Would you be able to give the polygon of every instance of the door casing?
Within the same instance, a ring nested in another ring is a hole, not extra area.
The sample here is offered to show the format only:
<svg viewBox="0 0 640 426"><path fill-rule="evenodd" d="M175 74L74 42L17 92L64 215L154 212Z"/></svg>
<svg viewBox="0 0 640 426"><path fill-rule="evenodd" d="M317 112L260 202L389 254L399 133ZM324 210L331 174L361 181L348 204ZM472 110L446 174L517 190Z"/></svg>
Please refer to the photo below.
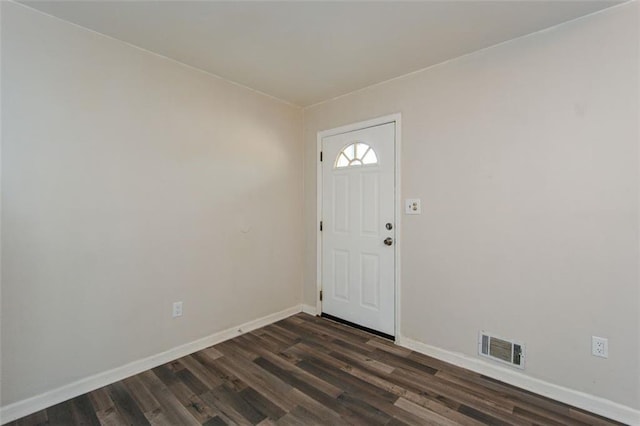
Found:
<svg viewBox="0 0 640 426"><path fill-rule="evenodd" d="M394 276L395 312L394 325L396 342L400 338L401 298L400 286L401 274L401 219L401 175L400 171L401 163L401 114L397 113L322 131L317 133L317 153L316 157L317 175L317 206L316 219L317 259L316 268L317 272L316 301L316 312L319 316L322 311L322 302L319 297L322 289L322 234L319 226L322 219L323 174L320 159L323 138L353 131L390 123L394 123L395 131L395 183L394 198L395 226L396 230L395 239L395 271Z"/></svg>

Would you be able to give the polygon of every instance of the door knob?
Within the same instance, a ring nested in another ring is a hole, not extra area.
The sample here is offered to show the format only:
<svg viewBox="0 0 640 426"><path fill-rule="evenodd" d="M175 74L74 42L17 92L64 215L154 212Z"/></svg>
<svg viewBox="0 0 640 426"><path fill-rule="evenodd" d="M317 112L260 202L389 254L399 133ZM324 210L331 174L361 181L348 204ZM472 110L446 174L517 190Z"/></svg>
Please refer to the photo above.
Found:
<svg viewBox="0 0 640 426"><path fill-rule="evenodd" d="M393 239L391 237L387 237L384 241L384 244L388 246L391 246L393 243Z"/></svg>

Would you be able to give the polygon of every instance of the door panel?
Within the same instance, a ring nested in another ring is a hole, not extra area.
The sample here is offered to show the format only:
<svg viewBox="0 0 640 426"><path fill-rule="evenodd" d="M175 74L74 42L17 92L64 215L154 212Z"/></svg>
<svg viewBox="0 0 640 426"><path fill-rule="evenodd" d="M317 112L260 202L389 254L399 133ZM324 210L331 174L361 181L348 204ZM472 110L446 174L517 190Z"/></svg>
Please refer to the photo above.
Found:
<svg viewBox="0 0 640 426"><path fill-rule="evenodd" d="M379 256L376 254L371 254L363 253L361 256L361 305L377 311L379 310L379 286L380 282L379 271Z"/></svg>
<svg viewBox="0 0 640 426"><path fill-rule="evenodd" d="M334 280L334 298L347 302L350 300L349 295L349 252L344 250L333 250L333 266L334 272L333 276Z"/></svg>
<svg viewBox="0 0 640 426"><path fill-rule="evenodd" d="M395 327L395 245L384 245L384 239L390 237L395 241L395 123L390 123L323 138L322 147L324 160L322 164L322 218L323 222L322 243L322 288L325 296L322 305L323 312L393 336ZM384 226L389 222L393 227L390 231Z"/></svg>
<svg viewBox="0 0 640 426"><path fill-rule="evenodd" d="M380 236L379 223L379 176L375 173L363 173L361 176L361 187L360 191L361 195L360 213L361 235L375 237Z"/></svg>
<svg viewBox="0 0 640 426"><path fill-rule="evenodd" d="M333 195L333 228L334 232L348 234L349 232L349 211L350 203L349 178L346 174L334 176L333 181L334 192Z"/></svg>

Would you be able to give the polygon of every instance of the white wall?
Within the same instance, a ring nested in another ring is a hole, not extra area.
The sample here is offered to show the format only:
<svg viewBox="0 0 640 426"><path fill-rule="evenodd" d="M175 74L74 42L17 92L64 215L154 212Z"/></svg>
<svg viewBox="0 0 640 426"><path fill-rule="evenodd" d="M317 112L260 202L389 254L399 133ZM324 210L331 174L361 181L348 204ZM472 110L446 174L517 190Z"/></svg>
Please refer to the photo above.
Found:
<svg viewBox="0 0 640 426"><path fill-rule="evenodd" d="M302 263L302 182L301 109L11 3L2 2L2 403L6 405L219 331L301 303ZM184 300L184 317L171 319L171 303Z"/></svg>
<svg viewBox="0 0 640 426"><path fill-rule="evenodd" d="M476 357L478 331L482 329L527 343L527 375L640 409L640 344L638 124L638 3L632 3L519 39L305 109L305 227L307 237L305 255L305 304L316 304L316 136L319 131L396 112L402 113L402 197L423 199L421 216L402 216L402 268L401 329L404 336L447 350ZM590 355L590 335L608 337L610 357L605 360Z"/></svg>

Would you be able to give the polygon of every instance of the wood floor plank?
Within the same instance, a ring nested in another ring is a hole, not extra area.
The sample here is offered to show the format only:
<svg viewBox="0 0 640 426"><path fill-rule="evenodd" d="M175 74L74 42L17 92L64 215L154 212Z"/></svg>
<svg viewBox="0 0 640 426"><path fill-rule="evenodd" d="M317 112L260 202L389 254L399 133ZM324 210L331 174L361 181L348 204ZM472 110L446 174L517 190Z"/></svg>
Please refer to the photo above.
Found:
<svg viewBox="0 0 640 426"><path fill-rule="evenodd" d="M267 418L275 421L282 417L286 412L259 393L252 388L249 387L239 392L239 396L261 413Z"/></svg>
<svg viewBox="0 0 640 426"><path fill-rule="evenodd" d="M392 353L398 356L407 357L413 352L409 349L395 345L390 342L386 340L371 337L366 343L367 346L369 346Z"/></svg>
<svg viewBox="0 0 640 426"><path fill-rule="evenodd" d="M150 425L144 414L138 405L131 396L127 390L123 382L117 382L107 387L109 394L114 403L114 405L119 413L126 423L134 425Z"/></svg>
<svg viewBox="0 0 640 426"><path fill-rule="evenodd" d="M227 423L221 418L217 416L213 418L208 420L207 422L203 423L203 426L225 426L229 423Z"/></svg>
<svg viewBox="0 0 640 426"><path fill-rule="evenodd" d="M184 369L174 374L180 381L190 388L195 395L199 395L208 391L209 389L206 385L195 376L188 369Z"/></svg>
<svg viewBox="0 0 640 426"><path fill-rule="evenodd" d="M284 396L291 388L291 386L274 377L271 373L265 372L262 374L254 369L246 370L246 364L242 365L238 364L237 359L230 363L226 356L219 359L218 362L223 369L238 377L243 381L251 383L251 386L280 408L288 412L296 406ZM277 388L271 385L274 382L278 384ZM282 383L287 386L280 385Z"/></svg>
<svg viewBox="0 0 640 426"><path fill-rule="evenodd" d="M282 355L281 351L289 347L281 347L270 344L271 343L264 339L264 335L260 336L251 334L246 335L242 336L242 344L246 345L252 348L253 351L260 357L278 358L284 362L290 362L289 358Z"/></svg>
<svg viewBox="0 0 640 426"><path fill-rule="evenodd" d="M95 411L97 417L101 425L105 425L107 426L124 424L124 420L117 411L112 400L107 391L107 387L103 387L88 394L89 399Z"/></svg>
<svg viewBox="0 0 640 426"><path fill-rule="evenodd" d="M224 357L219 359L219 364L228 371L230 371L246 382L251 384L256 390L258 385L264 389L268 389L273 393L287 394L292 387L274 375L258 367L254 362L238 357L233 358L225 353ZM291 405L287 403L285 405Z"/></svg>
<svg viewBox="0 0 640 426"><path fill-rule="evenodd" d="M314 413L317 418L321 419L323 424L339 424L341 419L339 414L335 411L329 405L323 404L308 395L297 388L293 388L289 395L289 397L296 402L297 406Z"/></svg>
<svg viewBox="0 0 640 426"><path fill-rule="evenodd" d="M107 392L105 387L94 390L94 391L87 394L93 406L95 411L102 411L107 410L114 407L113 402Z"/></svg>
<svg viewBox="0 0 640 426"><path fill-rule="evenodd" d="M318 387L310 385L310 383L317 383L320 379L295 366L295 370L288 370L282 369L275 365L267 362L260 357L256 362L263 368L291 384L295 390L299 391L309 397L322 404L336 413L342 416L343 422L349 424L359 424L355 420L358 416L353 413L346 405L341 405L337 397L344 392L340 389L323 381L322 386ZM300 377L313 377L314 380L307 382ZM304 374L298 375L298 371ZM304 402L309 406L308 401Z"/></svg>
<svg viewBox="0 0 640 426"><path fill-rule="evenodd" d="M189 412L199 423L203 423L216 416L217 413L209 406L198 396L209 390L192 375L188 369L184 369L180 370L175 373L165 365L152 369L156 375L168 388L176 398ZM178 375L182 375L193 379L197 384L195 388L202 391L196 394L193 389L180 379Z"/></svg>
<svg viewBox="0 0 640 426"><path fill-rule="evenodd" d="M324 340L341 339L343 340L356 342L361 344L365 343L372 337L368 336L365 336L353 333L349 330L345 330L344 326L343 328L334 327L332 322L328 321L325 325L324 323L320 324L316 322L308 321L297 326L315 335Z"/></svg>
<svg viewBox="0 0 640 426"><path fill-rule="evenodd" d="M278 322L265 327L270 332L274 332L278 336L284 341L287 341L289 345L294 344L302 338L298 334L284 326L279 322Z"/></svg>
<svg viewBox="0 0 640 426"><path fill-rule="evenodd" d="M122 381L131 395L147 418L148 418L147 414L162 409L159 403L148 389L142 382L138 376L133 376Z"/></svg>
<svg viewBox="0 0 640 426"><path fill-rule="evenodd" d="M458 410L459 412L484 423L487 424L499 426L520 425L534 425L531 420L520 419L515 416L508 420L502 417L499 413L493 412L486 412L489 410L483 409L478 409L462 404Z"/></svg>
<svg viewBox="0 0 640 426"><path fill-rule="evenodd" d="M465 374L467 370L458 369L457 371L450 368L438 370L437 376L441 378L445 378L452 383L461 383L466 386L471 382L483 388L491 391L494 398L499 397L511 401L514 406L514 414L517 409L524 410L549 419L548 423L558 422L564 425L571 426L579 426L585 424L569 417L569 406L551 400L493 379L474 373ZM434 366L433 358L422 356L427 358L428 362Z"/></svg>
<svg viewBox="0 0 640 426"><path fill-rule="evenodd" d="M101 425L96 415L90 400L86 394L70 400L73 422L75 424L79 424L89 426L96 426Z"/></svg>
<svg viewBox="0 0 640 426"><path fill-rule="evenodd" d="M512 414L513 407L506 406L502 401L486 399L480 396L467 393L467 392L454 387L450 387L443 383L437 381L435 377L429 381L418 379L412 374L399 369L392 379L418 392L425 391L435 396L442 397L459 402L461 406L469 407L470 409L465 414L470 417L476 418L475 413L476 411L492 419L494 423L508 422L510 418L516 424L520 424L525 425L530 423L515 418ZM462 412L459 408L458 411Z"/></svg>
<svg viewBox="0 0 640 426"><path fill-rule="evenodd" d="M209 389L215 388L221 385L224 382L217 375L213 373L202 364L199 359L192 356L187 356L180 359L181 363L202 383Z"/></svg>
<svg viewBox="0 0 640 426"><path fill-rule="evenodd" d="M199 352L209 357L214 360L223 356L218 350L213 347L209 347Z"/></svg>
<svg viewBox="0 0 640 426"><path fill-rule="evenodd" d="M461 368L445 362L421 353L411 351L409 355L405 357L418 363L439 371L444 371L448 372L452 374L459 374L465 377L475 376L479 378L482 377L480 374L472 371L463 369ZM379 348L382 350L384 348Z"/></svg>
<svg viewBox="0 0 640 426"><path fill-rule="evenodd" d="M68 401L55 405L47 409L48 424L54 426L62 426L70 424L73 422L72 414L70 405Z"/></svg>
<svg viewBox="0 0 640 426"><path fill-rule="evenodd" d="M377 349L370 353L370 357L383 363L395 368L401 368L405 370L410 371L416 374L424 375L426 373L433 375L439 371L437 370L419 363L408 358L396 355L392 353Z"/></svg>
<svg viewBox="0 0 640 426"><path fill-rule="evenodd" d="M48 418L45 410L42 410L24 417L12 423L18 426L39 426L48 424Z"/></svg>
<svg viewBox="0 0 640 426"><path fill-rule="evenodd" d="M352 342L358 342L359 344L366 343L369 339L374 339L391 343L391 341L371 334L365 331L343 325L334 321L318 317L312 317L310 321L320 327L330 329L341 334L344 338L341 340ZM366 346L362 346L363 350L367 348Z"/></svg>
<svg viewBox="0 0 640 426"><path fill-rule="evenodd" d="M313 425L323 425L328 424L327 421L317 416L314 412L309 410L304 407L300 406L296 406L288 415L284 417L285 421L283 422L278 422L278 424Z"/></svg>
<svg viewBox="0 0 640 426"><path fill-rule="evenodd" d="M369 371L357 368L350 365L347 365L341 369L346 375L350 375L367 383L369 386L363 385L358 388L357 382L352 382L348 385L343 385L347 392L350 392L361 399L367 401L373 408L385 413L397 419L404 419L405 421L410 417L414 420L418 417L401 412L393 403L397 396L405 395L406 391L399 388L381 378L376 374L382 374L386 376L386 373L379 371ZM379 391L388 392L395 395L395 397L380 398L380 394L374 395L364 395L361 393L368 393L373 389L378 389ZM442 406L442 411L446 412L449 414L453 412ZM460 422L457 424L473 424L472 420L465 422ZM464 416L455 413L459 420ZM309 369L309 367L302 364L305 368ZM325 376L329 372L324 372ZM329 380L334 379L329 376Z"/></svg>
<svg viewBox="0 0 640 426"><path fill-rule="evenodd" d="M410 401L404 398L399 398L394 405L422 419L426 425L456 426L458 423L451 420Z"/></svg>
<svg viewBox="0 0 640 426"><path fill-rule="evenodd" d="M612 424L610 420L594 414L590 413L571 407L569 410L570 418L578 420L586 424L592 426L607 426ZM620 424L619 422L615 424Z"/></svg>
<svg viewBox="0 0 640 426"><path fill-rule="evenodd" d="M385 424L391 420L391 416L372 405L370 399L364 399L357 396L352 396L349 392L345 392L338 397L341 404L346 405L347 408L361 418L365 424L375 425L378 424Z"/></svg>
<svg viewBox="0 0 640 426"><path fill-rule="evenodd" d="M292 386L310 395L315 395L320 392L324 393L331 398L335 398L341 394L343 390L296 366L295 369L284 369L274 363L270 360L261 357L254 361L258 365L265 370L270 372Z"/></svg>
<svg viewBox="0 0 640 426"><path fill-rule="evenodd" d="M479 426L486 423L484 423L466 415L459 411L460 404L455 411L446 404L437 399L428 398L423 395L420 395L413 392L408 392L402 397L412 403L429 410L446 418L453 420L456 424L464 426Z"/></svg>
<svg viewBox="0 0 640 426"><path fill-rule="evenodd" d="M314 350L314 348L309 346L305 343L299 343L282 352L284 353L293 354L298 361L296 364L299 364L299 362L311 359L336 369L339 370L345 367L349 366L349 364L329 355L330 351L326 352L319 352Z"/></svg>
<svg viewBox="0 0 640 426"><path fill-rule="evenodd" d="M340 347L366 356L376 348L374 348L365 344L356 344L346 340L340 339L333 339L332 344Z"/></svg>
<svg viewBox="0 0 640 426"><path fill-rule="evenodd" d="M219 417L229 424L247 425L251 424L247 418L240 413L231 405L226 402L221 396L221 394L215 389L204 393L201 397L208 405L214 407L220 414L217 416Z"/></svg>
<svg viewBox="0 0 640 426"><path fill-rule="evenodd" d="M215 381L219 382L218 386L223 383L234 386L233 387L237 392L248 387L246 383L231 372L222 368L221 364L218 360L214 360L202 353L197 353L190 355L196 360L206 369L209 374L215 377ZM216 387L215 385L212 389ZM222 357L218 359L224 358Z"/></svg>
<svg viewBox="0 0 640 426"><path fill-rule="evenodd" d="M333 385L334 386L348 392L353 392L356 390L360 390L374 397L380 397L389 400L394 400L394 395L387 391L379 388L366 386L362 380L357 377L343 373L353 368L350 364L344 363L337 365L332 362L326 362L327 357L318 357L307 354L302 361L297 364L298 367Z"/></svg>
<svg viewBox="0 0 640 426"><path fill-rule="evenodd" d="M232 358L241 357L246 359L252 361L260 355L257 354L245 345L242 344L236 339L224 342L218 345L217 348L220 352L228 358Z"/></svg>
<svg viewBox="0 0 640 426"><path fill-rule="evenodd" d="M231 407L251 424L256 424L268 417L258 410L245 399L243 398L230 387L223 385L211 391L211 393L218 402L225 406Z"/></svg>
<svg viewBox="0 0 640 426"><path fill-rule="evenodd" d="M536 423L560 424L564 426L583 426L587 424L571 417L558 414L554 411L543 410L536 406L532 405L528 405L521 403L516 403L514 410L514 415L525 418L535 418L540 420Z"/></svg>
<svg viewBox="0 0 640 426"><path fill-rule="evenodd" d="M118 426L122 425L127 424L125 420L121 417L118 411L114 407L104 410L97 411L96 414L99 420L101 425L106 426Z"/></svg>
<svg viewBox="0 0 640 426"><path fill-rule="evenodd" d="M365 382L354 376L333 372L320 364L312 360L304 361L297 365L309 372L323 378L336 386L340 387L345 390L337 399L345 399L345 394L350 398L355 398L367 402L367 405L380 407L386 404L393 404L397 398L397 396L385 390L367 385Z"/></svg>
<svg viewBox="0 0 640 426"><path fill-rule="evenodd" d="M444 404L440 401L427 398L423 395L411 391L403 387L396 385L385 378L377 376L366 371L356 368L352 368L347 370L349 374L353 375L372 385L388 391L413 403L430 410L447 418L454 420L457 424L465 426L479 426L484 423L476 421L457 412L459 405L455 405L455 410ZM403 420L403 416L395 416L398 420Z"/></svg>
<svg viewBox="0 0 640 426"><path fill-rule="evenodd" d="M328 354L332 357L336 359L349 364L350 365L358 366L364 369L381 374L390 374L394 371L395 367L389 365L364 355L343 348L331 347L336 350Z"/></svg>
<svg viewBox="0 0 640 426"><path fill-rule="evenodd" d="M296 343L296 341L293 341L285 336L281 335L278 331L272 328L267 327L264 331L263 336L268 337L277 344L281 347L286 347L292 344Z"/></svg>
<svg viewBox="0 0 640 426"><path fill-rule="evenodd" d="M266 333L262 332L263 333L251 333L251 337L257 337L264 348L269 350L272 352L277 353L288 348L290 345L283 343L275 339L270 335Z"/></svg>
<svg viewBox="0 0 640 426"><path fill-rule="evenodd" d="M184 366L180 361L181 360L174 360L164 365L168 368L175 373L180 371L184 370L185 367Z"/></svg>
<svg viewBox="0 0 640 426"><path fill-rule="evenodd" d="M299 314L112 384L9 423L6 426L70 425L152 425L156 426L285 425L444 425L479 426L484 425L561 426L613 426L619 423L549 399L396 345L390 341L327 319Z"/></svg>
<svg viewBox="0 0 640 426"><path fill-rule="evenodd" d="M189 425L198 425L200 424L182 404L177 398L152 371L149 370L138 375L143 383L148 388L150 392L159 403L163 414L168 420L174 424Z"/></svg>
<svg viewBox="0 0 640 426"><path fill-rule="evenodd" d="M570 424L576 424L568 421L569 419L558 421L549 417L549 416L539 414L529 410L523 409L519 407L514 407L513 415L517 418L530 422L534 424L542 424L550 426L566 426Z"/></svg>

